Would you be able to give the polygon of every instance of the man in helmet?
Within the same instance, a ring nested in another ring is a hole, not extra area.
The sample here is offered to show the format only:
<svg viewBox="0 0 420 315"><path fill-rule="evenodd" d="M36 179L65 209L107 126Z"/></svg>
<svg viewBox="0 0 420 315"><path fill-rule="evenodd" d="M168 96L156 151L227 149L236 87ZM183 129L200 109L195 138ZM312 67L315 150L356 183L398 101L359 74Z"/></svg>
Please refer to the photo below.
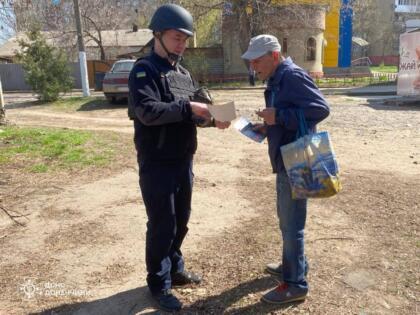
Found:
<svg viewBox="0 0 420 315"><path fill-rule="evenodd" d="M187 225L190 215L193 177L192 168L193 155L197 148L196 125L199 123L212 121L206 104L193 101L194 93L197 89L188 71L179 65L189 37L193 35L193 19L190 13L182 7L172 4L160 6L153 16L149 28L153 30L154 42L151 54L138 60L131 71L129 79L129 116L134 122L135 134L134 139L139 167L140 187L148 218L146 238L146 248L147 282L153 297L161 308L167 311L175 311L181 308L182 304L171 292L171 287L193 283L200 283L201 278L195 274L184 269L184 260L180 248L188 230ZM213 121L213 125L221 129L227 128L230 123Z"/></svg>

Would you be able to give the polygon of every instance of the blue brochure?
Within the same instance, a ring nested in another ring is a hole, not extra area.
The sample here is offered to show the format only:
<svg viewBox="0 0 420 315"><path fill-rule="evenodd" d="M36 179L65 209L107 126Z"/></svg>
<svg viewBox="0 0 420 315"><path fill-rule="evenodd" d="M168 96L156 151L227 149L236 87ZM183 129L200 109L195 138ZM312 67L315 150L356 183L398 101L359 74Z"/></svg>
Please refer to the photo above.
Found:
<svg viewBox="0 0 420 315"><path fill-rule="evenodd" d="M253 140L260 143L266 138L266 135L261 133L254 130L253 129L254 125L247 119L243 117L240 117L236 122L234 126L240 132L244 135Z"/></svg>

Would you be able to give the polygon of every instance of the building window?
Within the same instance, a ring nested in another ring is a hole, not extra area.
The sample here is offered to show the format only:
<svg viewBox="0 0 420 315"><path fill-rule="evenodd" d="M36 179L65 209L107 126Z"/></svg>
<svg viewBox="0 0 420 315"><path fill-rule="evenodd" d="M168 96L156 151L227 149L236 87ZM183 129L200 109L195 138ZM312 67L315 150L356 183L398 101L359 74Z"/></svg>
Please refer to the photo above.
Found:
<svg viewBox="0 0 420 315"><path fill-rule="evenodd" d="M398 3L398 5L417 5L417 0L399 0Z"/></svg>
<svg viewBox="0 0 420 315"><path fill-rule="evenodd" d="M282 51L283 55L287 55L288 47L288 38L283 38L282 45Z"/></svg>
<svg viewBox="0 0 420 315"><path fill-rule="evenodd" d="M316 40L312 37L308 39L306 45L306 61L315 61L316 59Z"/></svg>
<svg viewBox="0 0 420 315"><path fill-rule="evenodd" d="M395 12L400 13L416 13L420 12L420 0L396 0L395 3Z"/></svg>

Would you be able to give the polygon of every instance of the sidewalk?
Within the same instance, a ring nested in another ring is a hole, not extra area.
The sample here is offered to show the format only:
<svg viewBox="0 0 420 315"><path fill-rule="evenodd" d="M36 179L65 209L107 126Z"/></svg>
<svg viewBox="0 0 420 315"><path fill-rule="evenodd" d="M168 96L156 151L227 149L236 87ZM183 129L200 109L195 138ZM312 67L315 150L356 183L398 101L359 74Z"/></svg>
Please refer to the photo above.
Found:
<svg viewBox="0 0 420 315"><path fill-rule="evenodd" d="M355 87L333 88L320 88L324 95L343 95L354 96L393 95L397 95L397 85L377 85L375 86ZM4 99L23 99L27 100L32 99L36 99L36 97L33 93L29 92L22 92L16 91L12 92L6 91L8 92L4 92ZM262 85L251 87L252 86L239 87L226 87L210 88L210 90L264 90L266 86ZM65 97L79 97L83 96L82 90L74 90L66 94L65 93ZM91 96L103 96L103 91L95 91L91 91Z"/></svg>
<svg viewBox="0 0 420 315"><path fill-rule="evenodd" d="M324 95L337 95L360 96L370 96L379 95L383 96L388 95L397 95L397 85L373 85L371 86L358 87L354 87L320 88L320 89ZM210 90L262 90L267 87L263 85L258 85L256 86L232 87L224 87L210 88Z"/></svg>
<svg viewBox="0 0 420 315"><path fill-rule="evenodd" d="M375 85L373 86L358 87L344 88L320 88L324 95L339 95L358 96L362 96L385 95L397 95L397 85Z"/></svg>

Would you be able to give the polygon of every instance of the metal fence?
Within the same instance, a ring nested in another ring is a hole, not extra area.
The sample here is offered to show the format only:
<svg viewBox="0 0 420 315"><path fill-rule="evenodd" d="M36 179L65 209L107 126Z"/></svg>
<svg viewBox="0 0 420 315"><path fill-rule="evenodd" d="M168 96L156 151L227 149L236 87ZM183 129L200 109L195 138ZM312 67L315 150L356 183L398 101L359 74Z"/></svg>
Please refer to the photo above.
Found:
<svg viewBox="0 0 420 315"><path fill-rule="evenodd" d="M396 82L398 73L389 73L373 72L371 73L328 73L321 79L316 79L316 83L325 86L361 85L365 84L386 83ZM33 89L24 81L24 76L25 72L20 64L0 64L0 75L4 91L30 91ZM208 60L208 68L204 77L197 76L196 79L206 82L221 83L227 82L244 81L248 80L248 74L227 75L223 73L223 59L217 56ZM74 80L74 89L82 89L80 73L80 68L78 63L70 63L71 74ZM93 73L90 73L90 86L92 89L95 85Z"/></svg>
<svg viewBox="0 0 420 315"><path fill-rule="evenodd" d="M20 64L0 64L0 78L1 78L4 91L30 91L33 89L24 80L25 72ZM220 78L224 78L223 71L223 58L216 56L212 56L208 59L203 53L203 57L206 61L206 73L194 73L194 68L199 68L201 60L197 59L192 61L193 69L188 69L193 73L196 80L202 81L213 80L218 82ZM97 80L96 74L100 73L104 73L109 70L113 63L113 60L103 61L95 61L89 60L87 65L88 67L88 75L90 88L96 88L97 84L96 80ZM73 88L78 89L82 88L80 73L80 68L78 63L69 63L72 77L74 81L74 85Z"/></svg>
<svg viewBox="0 0 420 315"><path fill-rule="evenodd" d="M25 72L20 64L0 64L0 76L2 81L3 91L28 90L33 89L25 83L24 76Z"/></svg>
<svg viewBox="0 0 420 315"><path fill-rule="evenodd" d="M387 81L393 81L397 79L398 75L398 73L394 73L376 72L372 71L372 76L378 78L386 78Z"/></svg>
<svg viewBox="0 0 420 315"><path fill-rule="evenodd" d="M340 74L330 74L326 77L320 78L315 79L316 84L322 87L329 87L352 86L360 85L385 84L395 84L398 77L398 73L381 73L373 73L369 76L364 73Z"/></svg>
<svg viewBox="0 0 420 315"><path fill-rule="evenodd" d="M25 72L21 64L0 64L0 77L2 81L3 91L31 91L32 89L25 81ZM74 88L78 89L82 89L80 73L80 68L78 63L68 63L71 71L71 75L74 81Z"/></svg>

